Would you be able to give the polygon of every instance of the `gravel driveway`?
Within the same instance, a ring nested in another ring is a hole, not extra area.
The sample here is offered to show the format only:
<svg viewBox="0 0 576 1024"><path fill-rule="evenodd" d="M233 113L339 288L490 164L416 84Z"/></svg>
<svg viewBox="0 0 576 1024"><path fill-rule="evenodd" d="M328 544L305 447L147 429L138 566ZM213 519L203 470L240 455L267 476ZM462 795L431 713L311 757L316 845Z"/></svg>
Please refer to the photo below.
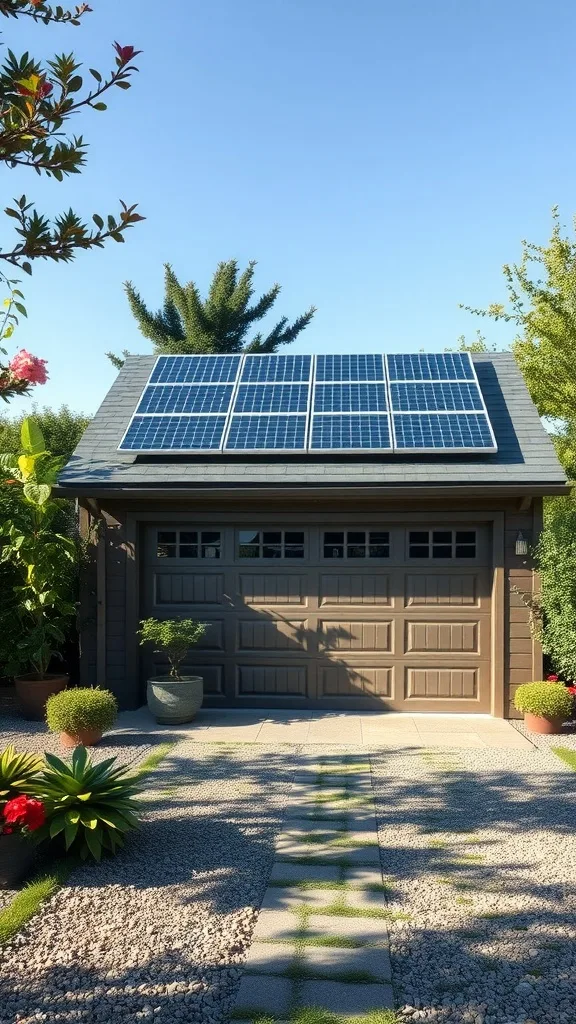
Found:
<svg viewBox="0 0 576 1024"><path fill-rule="evenodd" d="M222 1020L233 1002L242 963L273 860L275 835L279 829L294 762L293 749L281 753L269 748L205 746L185 740L173 749L154 775L154 788L146 793L147 813L143 829L117 858L76 871L71 885L61 890L0 954L0 1024L28 1024L33 1021L186 1020L210 1023Z"/></svg>
<svg viewBox="0 0 576 1024"><path fill-rule="evenodd" d="M433 750L427 751L384 752L372 758L383 867L391 886L390 909L408 913L412 919L389 924L393 972L402 1019L473 1024L534 1021L538 1024L572 1024L576 1019L576 831L575 774L547 750L526 751Z"/></svg>

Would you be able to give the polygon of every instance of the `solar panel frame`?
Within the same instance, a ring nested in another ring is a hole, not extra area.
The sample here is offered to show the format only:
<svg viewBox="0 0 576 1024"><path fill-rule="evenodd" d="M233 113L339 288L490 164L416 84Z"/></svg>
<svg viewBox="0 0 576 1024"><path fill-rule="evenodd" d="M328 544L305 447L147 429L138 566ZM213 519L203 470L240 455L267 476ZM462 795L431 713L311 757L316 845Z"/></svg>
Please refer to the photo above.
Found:
<svg viewBox="0 0 576 1024"><path fill-rule="evenodd" d="M314 385L312 414L317 415L325 413L339 413L343 415L358 413L378 413L388 411L388 401L387 390L385 382L358 382L354 381L338 383L317 381ZM338 397L342 400L338 406ZM349 408L342 408L346 404Z"/></svg>
<svg viewBox="0 0 576 1024"><path fill-rule="evenodd" d="M238 454L293 453L297 452L306 453L307 425L307 417L305 413L293 413L281 414L273 413L259 414L241 413L236 415L230 414L222 450ZM294 425L292 429L297 432L300 428L302 444L258 447L257 444L244 446L229 443L236 428L243 424L246 431L257 430L260 426L265 432L273 431L276 424L280 430L283 425L287 428L289 423Z"/></svg>
<svg viewBox="0 0 576 1024"><path fill-rule="evenodd" d="M220 450L224 431L226 424L226 415L179 414L169 415L144 415L134 416L124 436L120 450L133 453L166 454L171 452L184 453L197 453L203 451L216 452ZM217 438L217 444L208 445L204 444L198 445L190 444L179 446L173 444L169 446L152 443L146 446L127 444L133 431L146 433L153 432L156 436L163 431L166 435L171 429L176 435L178 430L196 433L201 429L200 424L205 434L220 434Z"/></svg>
<svg viewBox="0 0 576 1024"><path fill-rule="evenodd" d="M389 386L391 409L391 413L449 412L477 412L483 410L481 392L475 381L403 381L401 382L390 382Z"/></svg>
<svg viewBox="0 0 576 1024"><path fill-rule="evenodd" d="M201 415L227 415L233 395L233 384L192 384L147 384L134 415L184 415L188 414ZM167 404L172 399L175 404L181 403L189 408L170 408L162 407L162 398Z"/></svg>
<svg viewBox="0 0 576 1024"><path fill-rule="evenodd" d="M337 454L372 453L385 452L392 455L392 434L389 413L361 413L344 414L336 413L329 414L325 413L313 416L310 425L308 448L309 453L333 453ZM361 445L335 445L327 446L314 443L316 428L320 429L333 421L336 428L343 432L348 428L352 431L353 425L359 421L365 421L362 425L370 431L384 424L388 442L387 445L373 445L369 444Z"/></svg>
<svg viewBox="0 0 576 1024"><path fill-rule="evenodd" d="M384 354L378 353L368 353L366 354L338 354L334 355L322 354L315 357L314 383L386 383L386 367ZM369 361L373 363L373 372L361 373L361 363L354 376L352 370L344 371L341 367L347 360L352 365L357 361L366 360L365 369ZM341 368L329 374L324 369L325 361L328 369L335 366ZM376 366L380 360L380 367Z"/></svg>
<svg viewBox="0 0 576 1024"><path fill-rule="evenodd" d="M400 413L396 412L392 416L393 440L395 451L401 454L467 454L471 453L486 454L493 451L492 444L478 445L437 444L429 446L425 444L417 445L406 444L402 443L400 424L421 424L424 431L434 434L434 424L442 425L455 437L459 431L471 433L481 433L483 424L489 442L493 441L490 421L483 412L452 412ZM477 424L476 432L474 428L474 420Z"/></svg>
<svg viewBox="0 0 576 1024"><path fill-rule="evenodd" d="M211 385L230 384L235 382L243 360L242 354L163 355L158 356L146 385L195 384ZM181 367L187 363L192 368L197 365L201 376L197 376L194 369L191 379ZM226 368L226 372L223 378L214 379L214 372L219 365ZM202 371L202 362L206 368L212 367L211 379L204 379L205 375ZM159 379L168 375L169 379Z"/></svg>
<svg viewBox="0 0 576 1024"><path fill-rule="evenodd" d="M449 353L413 353L385 354L385 360L388 383L409 382L420 382L425 381L434 383L438 382L459 381L477 381L473 363L469 352L461 352ZM425 373L423 369L413 373L401 372L395 369L396 360L411 368L419 364L428 369L437 361L437 365L441 359L443 361L446 372L437 374ZM460 374L455 371L449 372L450 363L453 367L459 363L461 370Z"/></svg>
<svg viewBox="0 0 576 1024"><path fill-rule="evenodd" d="M287 384L308 383L310 379L314 357L307 354L296 354L288 355L275 353L271 354L261 353L248 353L244 355L239 384ZM276 368L285 367L284 375L278 377ZM266 376L262 380L261 375L262 367ZM302 369L298 375L298 364L302 365ZM285 372L292 368L292 372L287 376ZM253 367L255 372L251 372Z"/></svg>

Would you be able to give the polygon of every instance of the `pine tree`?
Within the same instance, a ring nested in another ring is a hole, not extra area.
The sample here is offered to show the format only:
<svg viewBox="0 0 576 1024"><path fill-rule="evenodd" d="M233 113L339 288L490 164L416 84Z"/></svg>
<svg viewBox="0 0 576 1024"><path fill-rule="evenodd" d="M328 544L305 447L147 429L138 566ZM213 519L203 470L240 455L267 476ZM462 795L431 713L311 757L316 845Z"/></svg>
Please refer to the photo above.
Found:
<svg viewBox="0 0 576 1024"><path fill-rule="evenodd" d="M272 308L281 290L279 284L274 284L268 291L252 304L255 261L251 261L241 274L236 260L229 260L220 263L215 271L207 297L203 300L195 283L180 284L170 264L165 264L165 298L163 308L155 313L149 310L131 282L124 284L131 310L143 335L153 342L155 354L191 354L253 352L275 352L279 346L293 341L310 323L316 309L312 307L290 324L287 317L282 317L268 334L257 333L248 341L246 337L252 325L263 319ZM118 369L123 363L122 358L111 353L106 353Z"/></svg>

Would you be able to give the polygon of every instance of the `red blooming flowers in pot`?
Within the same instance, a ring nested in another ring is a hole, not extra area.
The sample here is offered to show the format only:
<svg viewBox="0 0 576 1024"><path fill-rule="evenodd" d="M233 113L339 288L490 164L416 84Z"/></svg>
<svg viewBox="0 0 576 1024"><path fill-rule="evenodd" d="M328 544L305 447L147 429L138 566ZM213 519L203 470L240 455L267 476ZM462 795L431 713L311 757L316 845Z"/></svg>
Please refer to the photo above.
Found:
<svg viewBox="0 0 576 1024"><path fill-rule="evenodd" d="M39 800L25 795L20 795L10 800L5 804L0 816L0 888L11 888L17 885L28 873L33 863L35 855L35 847L31 839L31 834L45 824L45 812L43 803Z"/></svg>

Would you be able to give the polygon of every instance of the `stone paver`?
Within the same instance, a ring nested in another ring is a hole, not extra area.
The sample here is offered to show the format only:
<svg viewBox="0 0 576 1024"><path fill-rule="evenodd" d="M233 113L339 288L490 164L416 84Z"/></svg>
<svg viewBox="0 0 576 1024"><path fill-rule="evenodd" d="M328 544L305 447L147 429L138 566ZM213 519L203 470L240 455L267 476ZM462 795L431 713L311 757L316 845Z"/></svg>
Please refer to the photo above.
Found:
<svg viewBox="0 0 576 1024"><path fill-rule="evenodd" d="M329 1012L348 1015L361 1014L393 1007L393 995L391 985L381 984L353 984L334 981L323 981L316 980L304 982L301 993L301 1002L303 1006L321 1007Z"/></svg>
<svg viewBox="0 0 576 1024"><path fill-rule="evenodd" d="M262 906L262 910L282 911L301 906L307 906L324 907L332 903L334 890L322 889L270 887L265 894Z"/></svg>
<svg viewBox="0 0 576 1024"><path fill-rule="evenodd" d="M293 1000L293 987L291 981L286 978L270 976L270 974L260 975L245 974L241 980L235 1010L236 1016L245 1013L247 1019L252 1015L252 1011L272 1014L276 1016L289 1014Z"/></svg>
<svg viewBox="0 0 576 1024"><path fill-rule="evenodd" d="M358 945L383 946L387 947L388 939L386 921L375 918L331 916L314 914L309 917L307 933L310 938L319 938L326 937L339 938L357 943Z"/></svg>
<svg viewBox="0 0 576 1024"><path fill-rule="evenodd" d="M386 949L374 947L357 948L335 947L322 947L306 946L303 953L303 964L310 971L328 976L338 974L363 973L370 976L373 981L391 983L391 969L389 953Z"/></svg>
<svg viewBox="0 0 576 1024"><path fill-rule="evenodd" d="M276 975L280 975L289 970L296 959L294 949L288 944L282 945L266 943L253 942L248 952L246 963L246 972L260 974L270 973Z"/></svg>
<svg viewBox="0 0 576 1024"><path fill-rule="evenodd" d="M339 870L337 866L331 865L322 865L304 864L285 862L276 862L273 867L270 877L270 882L279 881L286 882L315 881L334 882L339 879Z"/></svg>
<svg viewBox="0 0 576 1024"><path fill-rule="evenodd" d="M259 915L253 935L254 941L290 942L295 943L299 934L298 922L295 915L286 910L262 910Z"/></svg>

